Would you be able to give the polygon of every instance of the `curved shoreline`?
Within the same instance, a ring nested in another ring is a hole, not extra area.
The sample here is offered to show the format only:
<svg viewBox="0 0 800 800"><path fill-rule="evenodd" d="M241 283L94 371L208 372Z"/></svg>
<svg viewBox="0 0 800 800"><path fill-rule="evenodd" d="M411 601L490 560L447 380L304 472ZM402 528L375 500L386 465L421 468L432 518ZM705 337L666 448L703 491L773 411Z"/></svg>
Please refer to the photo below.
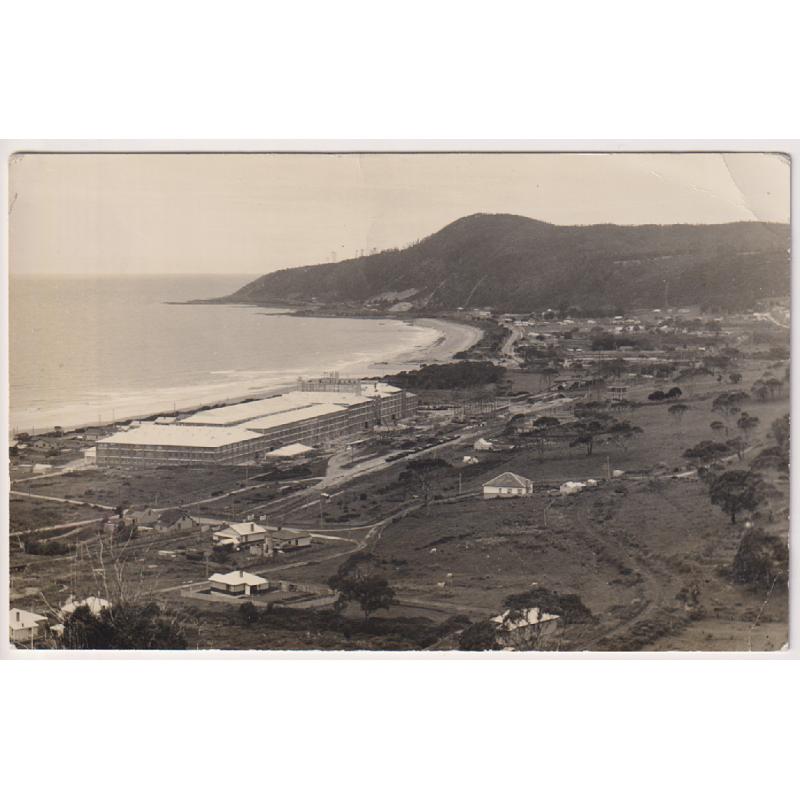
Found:
<svg viewBox="0 0 800 800"><path fill-rule="evenodd" d="M434 330L441 333L433 342L406 350L384 361L376 361L347 373L351 375L363 378L414 369L422 364L450 361L455 353L470 347L482 338L483 331L470 325L436 318L403 319L395 317L387 317L407 324ZM225 390L225 386L197 385L195 397L188 404L185 399L193 394L193 387L169 387L161 392L164 396L149 405L146 399L126 402L120 398L117 406L116 421L160 415L166 416L193 411L203 406L241 402L246 399L270 396L293 390L297 379L287 374L287 381L242 392L241 388ZM62 425L66 432L81 427L108 426L113 421L88 418L75 422L69 420L69 411L44 411L35 425L26 424L15 426L16 432L51 432L55 425ZM177 397L173 403L168 400L170 392ZM113 400L105 405L114 406Z"/></svg>

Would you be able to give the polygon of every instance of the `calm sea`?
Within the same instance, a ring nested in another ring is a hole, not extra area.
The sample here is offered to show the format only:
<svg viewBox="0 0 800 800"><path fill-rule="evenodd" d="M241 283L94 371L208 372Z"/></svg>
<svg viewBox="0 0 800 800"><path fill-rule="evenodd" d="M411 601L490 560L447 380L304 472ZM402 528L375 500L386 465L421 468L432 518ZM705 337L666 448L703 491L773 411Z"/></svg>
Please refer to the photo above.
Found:
<svg viewBox="0 0 800 800"><path fill-rule="evenodd" d="M314 376L330 370L359 375L369 374L372 365L429 345L439 336L435 330L392 320L324 319L287 316L278 310L231 306L167 305L171 302L224 296L247 282L253 276L80 277L12 277L10 284L10 410L12 430L85 424L186 407L281 387L301 376Z"/></svg>

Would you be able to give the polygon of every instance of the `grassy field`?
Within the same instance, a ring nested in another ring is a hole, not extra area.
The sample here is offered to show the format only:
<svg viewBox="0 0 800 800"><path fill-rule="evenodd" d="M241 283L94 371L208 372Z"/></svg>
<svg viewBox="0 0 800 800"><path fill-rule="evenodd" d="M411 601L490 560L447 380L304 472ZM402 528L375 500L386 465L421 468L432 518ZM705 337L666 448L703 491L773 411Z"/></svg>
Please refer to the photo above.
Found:
<svg viewBox="0 0 800 800"><path fill-rule="evenodd" d="M624 446L597 445L591 457L567 441L540 454L525 437L504 434L505 420L496 418L472 433L514 448L492 453L474 451L469 440L417 455L443 461L423 482L401 461L339 484L328 501L313 487L281 500L278 474L262 480L253 468L227 467L84 471L18 484L24 491L109 505L176 505L204 500L197 513L243 513L266 504L275 521L321 530L333 538L316 540L311 550L279 556L274 562L239 554L210 569L244 568L262 574L324 584L346 556L363 543L379 558L399 603L362 626L351 609L344 621L327 616L291 615L246 626L234 610L210 608L179 597L180 586L206 578L206 564L186 558L179 548L207 548L209 535L143 536L129 544L124 575L134 585L194 618L193 647L220 647L416 649L457 642L457 629L503 610L507 596L537 587L564 594L577 594L593 615L592 621L566 627L558 644L564 649L625 650L731 650L779 648L787 639L787 592L778 585L769 595L733 584L729 571L745 529L709 503L707 487L695 477L670 478L692 467L682 453L700 440L731 438L712 433L712 399L730 387L710 379L683 387L686 412L678 423L665 405L645 401L652 386L633 386L631 396L643 405L620 415L644 431ZM96 571L96 543L82 557L32 556L12 550L11 566L26 566L12 578L12 594L63 602L68 594L104 593L103 574ZM11 504L12 528L51 525L103 515L95 509L17 497ZM771 445L770 424L789 410L788 396L761 403L747 402L743 409L760 418L742 462L731 460L729 468L745 467L762 447ZM485 502L479 497L483 482L508 469L541 483L531 498ZM759 524L782 537L788 536L788 481L780 474L768 475L777 490ZM605 478L615 468L627 473L574 497L552 497L545 489L570 479ZM767 362L747 362L741 387L746 388L768 368ZM370 535L370 525L394 517L394 522ZM64 541L96 541L93 530ZM464 467L464 455L477 456L479 464ZM320 460L311 472L318 478L325 465ZM37 599L34 609L47 610Z"/></svg>

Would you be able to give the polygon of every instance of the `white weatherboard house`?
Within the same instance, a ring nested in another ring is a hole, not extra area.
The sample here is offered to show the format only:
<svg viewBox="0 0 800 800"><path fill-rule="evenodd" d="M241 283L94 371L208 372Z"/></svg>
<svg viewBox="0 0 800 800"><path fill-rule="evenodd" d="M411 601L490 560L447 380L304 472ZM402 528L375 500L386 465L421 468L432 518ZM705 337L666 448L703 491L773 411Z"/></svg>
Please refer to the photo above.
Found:
<svg viewBox="0 0 800 800"><path fill-rule="evenodd" d="M9 635L10 641L25 643L32 642L42 634L43 630L43 625L46 621L46 617L35 613L19 609L11 608L9 614Z"/></svg>
<svg viewBox="0 0 800 800"><path fill-rule="evenodd" d="M215 543L232 545L236 548L249 544L255 544L263 542L267 537L267 529L259 524L252 522L243 522L241 523L232 523L227 527L212 534L212 539Z"/></svg>
<svg viewBox="0 0 800 800"><path fill-rule="evenodd" d="M533 492L533 482L529 479L511 472L505 472L483 484L483 497L488 499L521 496L530 496Z"/></svg>
<svg viewBox="0 0 800 800"><path fill-rule="evenodd" d="M248 596L253 593L269 590L269 581L265 578L240 570L235 570L226 574L215 573L208 579L212 590L223 592L227 594Z"/></svg>

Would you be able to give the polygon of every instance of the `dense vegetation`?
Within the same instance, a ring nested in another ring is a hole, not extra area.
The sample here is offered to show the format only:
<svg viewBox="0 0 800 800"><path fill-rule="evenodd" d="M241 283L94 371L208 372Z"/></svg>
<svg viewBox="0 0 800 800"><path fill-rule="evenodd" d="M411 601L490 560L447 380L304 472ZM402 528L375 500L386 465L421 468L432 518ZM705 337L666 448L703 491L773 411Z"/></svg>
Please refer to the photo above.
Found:
<svg viewBox="0 0 800 800"><path fill-rule="evenodd" d="M282 270L258 278L226 299L237 302L284 302L361 303L387 292L414 292L408 299L416 306L432 310L487 306L510 311L552 307L630 307L663 305L665 279L668 283L672 304L701 304L738 308L762 297L789 293L789 226L781 224L742 222L719 225L559 226L512 214L476 214L458 220L412 246L339 262Z"/></svg>
<svg viewBox="0 0 800 800"><path fill-rule="evenodd" d="M499 382L505 374L505 368L497 366L489 362L471 361L459 361L454 363L426 365L415 371L404 371L394 375L384 376L384 380L396 386L412 390L434 390L471 388Z"/></svg>

